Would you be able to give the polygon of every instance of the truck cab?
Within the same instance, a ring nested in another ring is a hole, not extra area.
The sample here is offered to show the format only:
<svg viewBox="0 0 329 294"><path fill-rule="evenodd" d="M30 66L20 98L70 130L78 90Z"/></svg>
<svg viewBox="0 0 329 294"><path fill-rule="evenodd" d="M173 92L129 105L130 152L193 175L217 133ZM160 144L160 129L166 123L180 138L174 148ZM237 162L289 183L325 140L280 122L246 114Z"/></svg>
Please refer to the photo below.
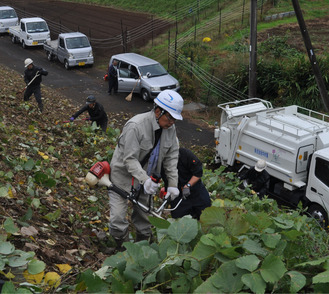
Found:
<svg viewBox="0 0 329 294"><path fill-rule="evenodd" d="M8 6L1 6L0 9L0 33L7 33L9 28L9 27L18 25L18 19L17 15L15 11L12 7Z"/></svg>
<svg viewBox="0 0 329 294"><path fill-rule="evenodd" d="M9 28L9 32L12 36L12 43L20 42L25 49L28 46L38 46L42 45L50 39L50 32L47 24L45 20L41 18L37 17L30 18L21 18L19 26L11 27Z"/></svg>
<svg viewBox="0 0 329 294"><path fill-rule="evenodd" d="M319 223L324 227L328 226L329 197L329 148L326 148L315 152L312 157L309 170L309 174L308 181L306 189L306 194L308 202L307 204L308 208L308 213L320 222Z"/></svg>

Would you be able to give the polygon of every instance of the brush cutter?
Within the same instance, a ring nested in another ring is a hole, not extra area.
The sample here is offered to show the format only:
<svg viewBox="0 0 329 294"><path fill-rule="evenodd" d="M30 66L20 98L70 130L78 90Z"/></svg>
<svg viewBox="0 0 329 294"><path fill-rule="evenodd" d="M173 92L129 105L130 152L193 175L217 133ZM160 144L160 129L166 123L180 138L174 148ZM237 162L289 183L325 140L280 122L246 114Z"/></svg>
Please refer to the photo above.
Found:
<svg viewBox="0 0 329 294"><path fill-rule="evenodd" d="M23 90L20 91L15 94L17 95L22 93L28 88L26 87L30 86L33 81L39 76L40 76L39 70L38 72L37 70L36 74L30 81L23 89Z"/></svg>
<svg viewBox="0 0 329 294"><path fill-rule="evenodd" d="M141 184L138 188L134 188L134 178L132 178L132 185L130 193L127 192L120 188L116 186L110 181L109 176L111 171L110 166L108 162L104 161L105 162L98 162L94 165L90 169L86 176L86 181L89 186L93 187L97 185L102 186L106 186L108 190L111 190L115 192L125 199L127 199L137 206L143 211L151 214L156 217L163 219L161 215L163 211L171 211L176 209L179 205L183 199L182 197L175 207L171 209L166 208L166 206L170 201L170 193L165 193L162 191L163 198L163 202L159 208L155 209L153 206L153 195L149 195L149 205L147 206L141 203L138 199L142 188ZM151 178L154 182L159 183L161 179L158 175L152 175Z"/></svg>

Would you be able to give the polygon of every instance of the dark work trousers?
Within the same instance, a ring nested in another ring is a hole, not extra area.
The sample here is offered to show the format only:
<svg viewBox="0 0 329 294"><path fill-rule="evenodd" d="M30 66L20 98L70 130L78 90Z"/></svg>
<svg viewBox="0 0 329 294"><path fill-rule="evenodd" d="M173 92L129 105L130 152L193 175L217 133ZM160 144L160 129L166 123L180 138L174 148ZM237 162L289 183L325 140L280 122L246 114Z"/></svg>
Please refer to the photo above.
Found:
<svg viewBox="0 0 329 294"><path fill-rule="evenodd" d="M99 126L102 130L103 132L107 132L106 131L108 124L108 120L103 120L99 121L96 121L97 126Z"/></svg>
<svg viewBox="0 0 329 294"><path fill-rule="evenodd" d="M27 87L24 94L24 101L29 101L30 96L31 96L33 93L38 104L40 110L42 113L43 107L43 105L41 97L41 92L40 85L38 85L36 86L31 87L29 86Z"/></svg>
<svg viewBox="0 0 329 294"><path fill-rule="evenodd" d="M179 206L175 210L171 212L171 216L174 218L178 218L182 217L186 215L191 215L194 219L199 219L202 212L205 208L211 206L211 202L208 191L206 189L202 182L197 190L191 189L191 194L185 199L183 199ZM178 202L181 197L177 197L171 204L171 208L174 208Z"/></svg>
<svg viewBox="0 0 329 294"><path fill-rule="evenodd" d="M109 76L109 86L108 93L111 94L112 89L114 89L114 93L117 93L118 89L118 81L117 77L115 77Z"/></svg>

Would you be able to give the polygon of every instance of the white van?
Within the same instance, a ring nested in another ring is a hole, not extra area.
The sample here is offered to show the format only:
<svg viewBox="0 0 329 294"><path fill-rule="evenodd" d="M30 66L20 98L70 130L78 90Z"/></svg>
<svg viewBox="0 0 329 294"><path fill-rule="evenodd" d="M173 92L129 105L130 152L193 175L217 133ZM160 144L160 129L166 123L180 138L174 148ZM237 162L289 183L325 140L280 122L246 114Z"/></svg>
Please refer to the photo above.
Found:
<svg viewBox="0 0 329 294"><path fill-rule="evenodd" d="M179 82L172 76L165 69L159 62L141 55L133 53L121 53L123 54L112 55L109 65L111 65L113 60L117 60L118 62L117 68L118 76L118 92L131 92L135 86L134 93L140 94L144 101L148 101L155 98L162 90L170 89L179 92L180 88Z"/></svg>
<svg viewBox="0 0 329 294"><path fill-rule="evenodd" d="M0 6L0 33L4 33L8 32L9 27L18 25L18 19L17 15L15 11L12 7L8 6Z"/></svg>

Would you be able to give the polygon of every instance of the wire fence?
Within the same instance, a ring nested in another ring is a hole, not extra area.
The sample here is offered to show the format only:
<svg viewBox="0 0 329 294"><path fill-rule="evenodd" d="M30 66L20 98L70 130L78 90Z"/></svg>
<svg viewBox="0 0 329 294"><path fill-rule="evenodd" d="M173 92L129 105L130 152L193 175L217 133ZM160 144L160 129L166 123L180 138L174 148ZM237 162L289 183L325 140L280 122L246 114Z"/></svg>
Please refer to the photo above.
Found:
<svg viewBox="0 0 329 294"><path fill-rule="evenodd" d="M230 10L222 12L220 5L220 0L196 0L194 4L182 7L173 11L173 13L165 15L161 18L154 18L140 26L124 31L123 28L121 34L107 38L89 38L94 49L112 49L120 47L126 52L128 44L132 44L137 41L152 35L157 31L166 29L176 23L176 35L174 41L168 40L168 58L182 69L190 73L199 82L203 89L207 89L207 95L212 97L206 99L207 104L211 100L215 100L215 102L245 99L249 97L202 68L182 54L180 50L185 44L194 40L198 37L203 36L208 32L217 30L219 35L221 32L221 28L225 25L241 20L241 25L243 25L244 18L248 17L250 12L250 1L236 1L236 5L230 8ZM200 12L214 4L218 2L218 13L213 17L204 22L200 21ZM63 33L73 31L60 23L44 18L47 22L52 33L55 34ZM177 28L178 22L189 17L193 17L196 25L178 35ZM19 17L33 17L35 15L24 10L14 8ZM270 0L262 0L258 5L258 9L262 9L264 3ZM165 54L164 51L159 54Z"/></svg>

